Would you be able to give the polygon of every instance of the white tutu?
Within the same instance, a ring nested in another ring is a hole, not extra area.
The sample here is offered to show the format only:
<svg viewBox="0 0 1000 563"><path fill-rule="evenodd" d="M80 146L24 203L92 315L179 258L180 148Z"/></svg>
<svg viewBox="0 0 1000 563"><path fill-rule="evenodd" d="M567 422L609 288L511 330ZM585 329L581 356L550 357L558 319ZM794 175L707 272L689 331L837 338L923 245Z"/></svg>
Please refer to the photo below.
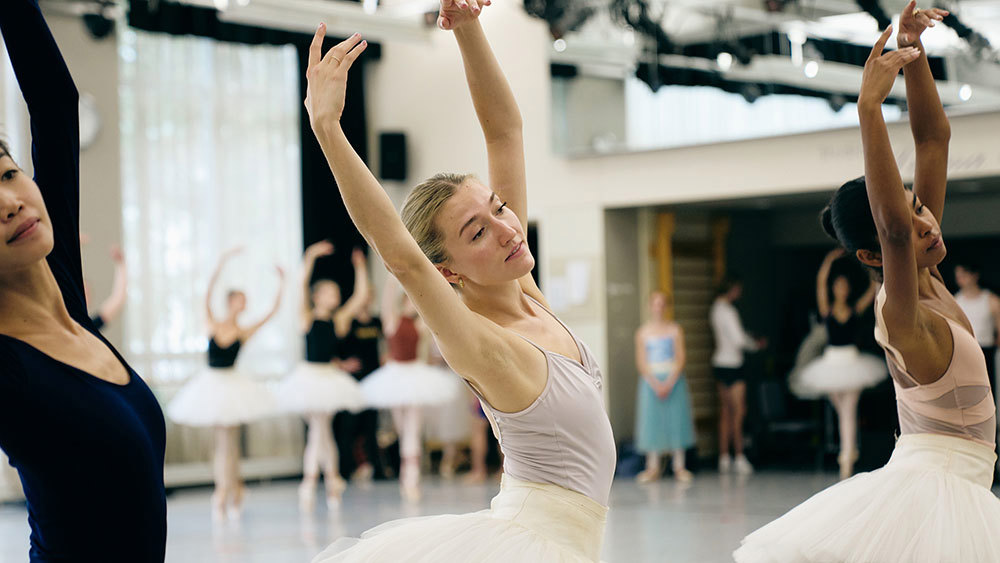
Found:
<svg viewBox="0 0 1000 563"><path fill-rule="evenodd" d="M268 389L261 383L233 368L206 368L188 381L177 393L166 409L168 416L176 423L191 426L234 426L262 419L277 414L277 407L275 399Z"/></svg>
<svg viewBox="0 0 1000 563"><path fill-rule="evenodd" d="M873 472L859 474L820 492L779 518L747 536L734 554L737 563L993 563L1000 561L1000 500L990 492L996 454L987 446L962 438L931 434L908 434L899 438L888 465Z"/></svg>
<svg viewBox="0 0 1000 563"><path fill-rule="evenodd" d="M887 378L888 372L885 359L870 354L862 353L853 345L846 346L827 346L821 356L811 362L802 370L792 374L789 380L790 389L796 396L806 399L818 398L831 393L846 391L859 391L874 386Z"/></svg>
<svg viewBox="0 0 1000 563"><path fill-rule="evenodd" d="M358 383L354 378L329 363L301 362L292 373L280 381L275 392L278 404L282 411L300 414L321 413L333 413L343 410L359 411L365 408L366 404Z"/></svg>
<svg viewBox="0 0 1000 563"><path fill-rule="evenodd" d="M450 401L437 405L431 405L424 408L424 429L426 438L445 443L451 443L464 441L469 437L471 430L471 420L473 413L471 408L473 398L470 393L460 389ZM446 370L455 380L459 381L460 387L464 385L456 373Z"/></svg>
<svg viewBox="0 0 1000 563"><path fill-rule="evenodd" d="M599 561L607 508L583 495L554 485L525 482L504 475L500 493L491 501L491 509L468 514L428 516L398 520L383 524L363 534L361 538L344 538L335 542L314 559L312 563L374 563L397 562L420 563L593 563Z"/></svg>
<svg viewBox="0 0 1000 563"><path fill-rule="evenodd" d="M461 382L453 373L448 370L417 362L390 362L371 373L361 383L361 389L368 404L377 408L389 408L407 405L437 405L452 400L461 389Z"/></svg>

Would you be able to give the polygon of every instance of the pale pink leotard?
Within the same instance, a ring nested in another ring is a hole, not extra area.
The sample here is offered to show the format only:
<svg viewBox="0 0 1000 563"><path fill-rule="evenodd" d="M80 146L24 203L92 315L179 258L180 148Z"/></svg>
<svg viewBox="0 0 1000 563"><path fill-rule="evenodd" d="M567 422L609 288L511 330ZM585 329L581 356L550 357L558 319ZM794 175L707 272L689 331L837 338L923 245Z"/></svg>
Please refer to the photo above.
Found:
<svg viewBox="0 0 1000 563"><path fill-rule="evenodd" d="M882 312L886 297L884 285L876 298L876 339L885 350L889 369L894 383L900 427L902 435L924 433L961 437L994 448L996 433L996 409L991 391L984 355L974 336L962 325L947 317L944 305L953 298L941 281L934 277L933 284L935 296L919 298L921 304L945 318L951 330L954 347L951 363L946 372L935 382L921 385L908 373L905 361L899 351L890 344Z"/></svg>

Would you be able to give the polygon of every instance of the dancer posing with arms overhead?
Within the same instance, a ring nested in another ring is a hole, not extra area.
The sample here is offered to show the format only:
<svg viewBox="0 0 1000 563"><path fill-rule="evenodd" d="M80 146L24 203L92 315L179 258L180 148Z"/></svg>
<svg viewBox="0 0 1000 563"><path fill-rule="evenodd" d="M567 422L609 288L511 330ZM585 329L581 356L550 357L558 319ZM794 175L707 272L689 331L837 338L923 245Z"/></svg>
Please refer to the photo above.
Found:
<svg viewBox="0 0 1000 563"><path fill-rule="evenodd" d="M331 166L351 218L410 297L434 335L448 364L474 388L495 423L506 458L503 483L489 510L465 515L445 515L392 522L365 533L361 540L340 540L314 560L320 562L370 561L591 562L599 560L607 503L615 465L615 443L604 407L601 374L590 351L545 308L545 299L529 274L535 262L525 242L526 186L520 111L477 19L481 9L476 0L462 6L447 0L442 6L438 25L455 32L473 100L487 144L491 189L472 176L441 174L416 187L404 205L402 222L383 190L350 145L340 126L348 71L366 45L357 34L322 56L323 25L318 30L310 54L306 103L313 128Z"/></svg>
<svg viewBox="0 0 1000 563"><path fill-rule="evenodd" d="M88 316L84 293L79 236L79 160L78 91L35 0L9 0L0 10L0 29L30 115L34 181L19 168L6 145L0 143L0 444L20 476L27 502L30 537L29 561L163 562L165 553L166 511L163 478L165 435L163 415L152 392L98 331Z"/></svg>
<svg viewBox="0 0 1000 563"><path fill-rule="evenodd" d="M215 491L212 497L213 517L217 523L230 518L240 519L246 490L240 472L240 425L266 418L277 413L276 401L266 387L248 374L240 372L235 366L240 350L259 330L278 313L283 291L284 273L280 266L275 268L279 277L279 287L271 309L264 318L252 324L241 324L240 317L247 309L247 298L243 291L232 289L227 292L226 317L218 319L212 311L212 297L223 268L228 261L242 250L238 247L223 254L210 280L206 296L205 306L209 339L207 355L208 366L185 383L167 407L167 413L173 422L188 426L214 428L214 469Z"/></svg>
<svg viewBox="0 0 1000 563"><path fill-rule="evenodd" d="M922 31L947 13L941 10L916 10L912 1L900 17L899 51L882 54L892 28L879 38L865 67L859 102L866 177L845 184L836 192L823 216L824 227L864 264L882 273L884 283L876 299L876 336L885 351L895 387L901 434L888 465L871 473L860 474L814 496L785 515L745 538L735 557L738 562L968 562L1000 561L1000 500L991 493L996 419L984 358L964 314L946 288L937 269L946 252L939 227L944 207L949 129L919 37ZM904 69L917 162L913 192L904 189L880 109L900 68Z"/></svg>
<svg viewBox="0 0 1000 563"><path fill-rule="evenodd" d="M862 391L879 383L887 377L886 363L882 358L860 352L856 344L861 317L874 300L879 284L872 279L867 289L855 302L849 302L852 291L849 277L842 272L834 276L831 284L830 277L835 261L845 254L843 248L837 248L827 254L817 275L817 305L819 314L827 330L827 345L822 355L791 376L789 381L792 392L802 399L813 399L826 396L834 407L838 417L840 441L839 465L841 480L853 476L853 467L858 457L857 440L857 407Z"/></svg>
<svg viewBox="0 0 1000 563"><path fill-rule="evenodd" d="M338 508L346 484L340 475L338 453L332 430L333 416L340 411L361 409L365 406L358 383L341 368L355 369L358 362L343 362L339 356L340 341L347 334L356 315L368 300L369 287L366 257L359 248L352 252L355 281L352 296L343 304L339 286L331 279L311 280L317 258L333 254L333 245L325 240L309 245L305 252L302 270L303 299L301 314L301 326L306 342L306 360L279 384L276 394L281 410L303 416L307 424L307 437L303 455L303 479L299 488L300 509L307 513L313 511L320 472L324 474L327 507Z"/></svg>

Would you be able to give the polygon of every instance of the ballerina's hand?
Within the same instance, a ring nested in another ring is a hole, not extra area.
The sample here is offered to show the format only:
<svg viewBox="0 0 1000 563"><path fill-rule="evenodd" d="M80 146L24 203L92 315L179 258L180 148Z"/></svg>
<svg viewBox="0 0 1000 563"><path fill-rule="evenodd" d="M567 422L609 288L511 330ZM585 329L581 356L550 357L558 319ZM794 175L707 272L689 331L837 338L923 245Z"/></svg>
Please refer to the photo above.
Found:
<svg viewBox="0 0 1000 563"><path fill-rule="evenodd" d="M321 240L308 246L305 251L306 258L314 259L323 256L328 256L334 254L334 245L326 240Z"/></svg>
<svg viewBox="0 0 1000 563"><path fill-rule="evenodd" d="M913 47L905 47L898 50L883 54L884 47L893 30L891 24L883 33L874 46L864 68L861 88L859 95L859 105L870 104L881 105L889 94L902 67L920 57L920 50Z"/></svg>
<svg viewBox="0 0 1000 563"><path fill-rule="evenodd" d="M348 73L353 63L367 47L367 42L361 39L361 35L356 33L327 52L325 57L322 53L322 46L326 33L326 25L321 23L310 46L306 76L308 84L305 105L314 131L319 124L340 120L345 106L346 88Z"/></svg>
<svg viewBox="0 0 1000 563"><path fill-rule="evenodd" d="M468 22L476 20L481 13L482 8L491 4L491 0L441 0L441 4L437 23L438 27L444 30L454 30Z"/></svg>
<svg viewBox="0 0 1000 563"><path fill-rule="evenodd" d="M917 9L916 0L911 0L901 13L899 21L899 32L897 38L898 47L910 46L916 44L922 34L927 28L935 26L937 21L941 21L950 13L946 10L934 8L930 9Z"/></svg>

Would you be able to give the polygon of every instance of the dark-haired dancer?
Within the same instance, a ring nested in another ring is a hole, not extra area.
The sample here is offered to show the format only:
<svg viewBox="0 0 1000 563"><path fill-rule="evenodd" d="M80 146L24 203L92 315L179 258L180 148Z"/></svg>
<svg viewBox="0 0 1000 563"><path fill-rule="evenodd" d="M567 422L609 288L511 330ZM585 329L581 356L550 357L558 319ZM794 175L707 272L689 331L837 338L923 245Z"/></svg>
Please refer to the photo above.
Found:
<svg viewBox="0 0 1000 563"><path fill-rule="evenodd" d="M743 284L737 277L729 276L723 280L718 289L716 298L710 310L710 320L715 342L715 350L712 357L713 374L716 380L720 404L718 468L721 474L734 470L739 474L747 475L753 473L753 467L744 455L743 442L743 423L746 411L746 371L744 367L745 352L759 350L766 345L766 340L752 338L744 329L738 312L734 305L742 296ZM730 443L734 454L730 456Z"/></svg>
<svg viewBox="0 0 1000 563"><path fill-rule="evenodd" d="M333 280L325 279L310 283L317 258L333 254L333 245L325 240L309 245L304 254L302 277L303 294L301 324L306 340L306 359L279 384L276 394L281 410L305 417L307 425L307 438L303 456L303 479L299 488L300 509L306 513L314 510L319 473L323 473L328 508L337 508L346 485L339 472L338 450L334 441L332 425L333 416L339 411L360 410L365 404L357 381L344 370L355 369L358 362L345 362L340 359L339 341L349 333L352 322L368 300L369 286L366 257L359 248L352 252L355 281L352 296L342 305L340 288Z"/></svg>
<svg viewBox="0 0 1000 563"><path fill-rule="evenodd" d="M544 306L545 299L530 275L534 260L526 242L527 199L521 118L517 104L479 24L480 4L475 0L444 0L438 22L443 28L454 30L462 55L473 103L485 135L492 191L473 176L439 175L413 189L399 218L393 204L351 146L340 127L348 70L366 46L357 34L322 56L321 47L326 28L319 28L309 56L307 105L313 128L331 166L353 221L412 299L424 322L430 327L449 365L475 389L496 426L505 455L504 481L489 510L471 514L435 516L392 522L365 533L360 541L339 541L314 560L318 562L374 561L511 563L516 562L593 562L599 560L607 505L615 466L615 442L603 402L603 377L590 351Z"/></svg>
<svg viewBox="0 0 1000 563"><path fill-rule="evenodd" d="M744 539L734 558L739 562L987 562L1000 561L1000 500L991 493L996 418L984 359L963 313L943 283L937 269L946 252L939 226L944 208L949 127L918 35L947 12L939 10L917 10L911 1L900 19L900 51L882 54L892 27L883 32L866 65L858 104L865 158L865 178L840 187L824 215L824 224L852 254L869 267L882 271L883 285L876 300L877 340L884 347L895 386L901 434L888 465L830 487ZM913 192L904 189L880 109L901 67L905 75L918 161Z"/></svg>
<svg viewBox="0 0 1000 563"><path fill-rule="evenodd" d="M826 396L834 407L838 417L840 441L840 453L838 457L841 480L850 477L858 457L857 442L857 406L862 391L879 383L887 377L885 361L870 354L861 353L856 345L860 316L873 302L878 285L873 279L867 290L853 304L849 300L852 290L848 276L842 273L830 280L831 271L836 260L846 253L841 247L828 253L817 275L817 308L827 330L827 345L822 356L809 363L805 368L794 373L789 381L792 392L801 398L812 399Z"/></svg>
<svg viewBox="0 0 1000 563"><path fill-rule="evenodd" d="M0 142L0 445L18 472L26 498L31 529L29 559L34 563L61 561L151 563L164 561L166 534L166 507L163 479L165 428L160 406L148 387L99 333L88 317L84 293L79 236L79 137L77 89L35 0L8 0L0 10L0 30L30 115L34 181L17 166L7 146Z"/></svg>
<svg viewBox="0 0 1000 563"><path fill-rule="evenodd" d="M234 249L223 254L210 280L205 303L209 338L207 359L208 367L194 376L180 389L167 408L167 415L176 423L189 426L214 428L215 437L214 469L215 489L212 499L213 517L218 522L228 518L240 518L245 491L240 473L239 425L259 420L276 413L277 406L273 397L266 387L234 368L241 347L276 315L280 305L284 281L284 271L278 266L277 272L281 281L271 310L264 318L250 325L241 325L238 318L247 308L246 294L239 290L228 290L226 317L219 319L214 315L211 303L215 287L225 264L242 249Z"/></svg>

